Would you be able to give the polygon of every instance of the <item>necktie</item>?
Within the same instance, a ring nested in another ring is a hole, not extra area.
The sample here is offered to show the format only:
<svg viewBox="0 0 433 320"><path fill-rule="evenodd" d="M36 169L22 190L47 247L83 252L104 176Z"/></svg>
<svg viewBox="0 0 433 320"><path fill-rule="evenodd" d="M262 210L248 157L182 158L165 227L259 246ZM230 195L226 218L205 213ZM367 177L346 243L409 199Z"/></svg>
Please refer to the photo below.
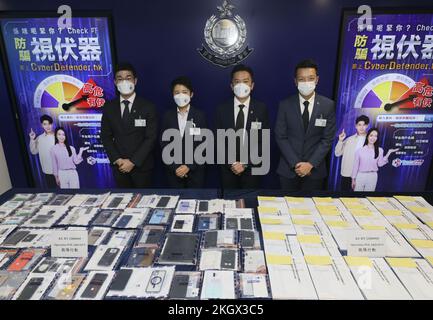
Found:
<svg viewBox="0 0 433 320"><path fill-rule="evenodd" d="M244 109L245 105L239 105L239 109L240 109L237 115L235 126L235 130L237 131L244 128L244 114L243 107ZM237 136L236 141L236 161L239 162L240 160L240 147L241 143L239 138Z"/></svg>
<svg viewBox="0 0 433 320"><path fill-rule="evenodd" d="M244 114L243 107L244 109L245 105L239 105L239 109L240 109L237 115L235 126L235 130L243 129L244 127Z"/></svg>
<svg viewBox="0 0 433 320"><path fill-rule="evenodd" d="M309 122L309 110L308 112L309 101L304 101L304 103L303 103L305 107L303 112L302 117L304 127L304 131L306 132L308 128Z"/></svg>
<svg viewBox="0 0 433 320"><path fill-rule="evenodd" d="M129 108L130 101L126 100L123 100L122 102L124 105L124 109L122 117L122 120L125 125L127 125L129 121L129 117L130 113Z"/></svg>

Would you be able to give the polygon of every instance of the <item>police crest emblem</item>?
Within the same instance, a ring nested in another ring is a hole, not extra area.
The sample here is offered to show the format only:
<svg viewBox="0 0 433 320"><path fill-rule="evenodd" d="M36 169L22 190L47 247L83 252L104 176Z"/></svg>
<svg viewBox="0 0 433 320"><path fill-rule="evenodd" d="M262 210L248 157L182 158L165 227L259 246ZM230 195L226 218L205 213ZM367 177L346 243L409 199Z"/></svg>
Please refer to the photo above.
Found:
<svg viewBox="0 0 433 320"><path fill-rule="evenodd" d="M245 21L238 15L234 15L232 12L235 6L229 3L228 0L225 0L221 6L216 6L219 12L219 16L213 15L207 20L204 30L204 39L207 45L206 48L203 44L201 49L198 49L200 55L213 64L225 67L236 64L248 57L253 50L246 45L247 31Z"/></svg>

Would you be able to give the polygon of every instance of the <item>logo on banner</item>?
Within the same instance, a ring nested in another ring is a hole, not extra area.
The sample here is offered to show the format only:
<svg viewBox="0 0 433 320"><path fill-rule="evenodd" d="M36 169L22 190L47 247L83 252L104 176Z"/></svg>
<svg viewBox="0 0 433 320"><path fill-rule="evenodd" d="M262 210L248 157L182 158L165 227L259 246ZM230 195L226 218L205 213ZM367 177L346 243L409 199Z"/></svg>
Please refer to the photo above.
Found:
<svg viewBox="0 0 433 320"><path fill-rule="evenodd" d="M237 64L247 58L253 50L246 45L246 38L247 34L246 25L243 19L238 15L233 15L232 10L236 7L225 0L221 6L218 6L219 16L213 15L207 20L204 30L204 38L207 46L203 45L201 49L198 50L201 56L212 63L219 66L226 67Z"/></svg>

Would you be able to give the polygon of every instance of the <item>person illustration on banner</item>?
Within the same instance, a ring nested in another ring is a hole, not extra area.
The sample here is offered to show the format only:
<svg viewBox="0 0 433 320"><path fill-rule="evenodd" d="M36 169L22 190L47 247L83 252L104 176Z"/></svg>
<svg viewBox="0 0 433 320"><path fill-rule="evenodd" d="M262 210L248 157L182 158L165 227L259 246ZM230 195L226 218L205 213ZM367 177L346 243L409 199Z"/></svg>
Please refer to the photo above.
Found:
<svg viewBox="0 0 433 320"><path fill-rule="evenodd" d="M35 155L39 155L39 159L42 171L44 175L47 187L50 188L56 188L57 184L53 173L52 163L50 153L51 148L55 145L55 137L53 131L53 119L48 115L42 115L40 118L41 125L44 132L37 137L32 127L30 130L29 136L30 138L29 146L31 154Z"/></svg>
<svg viewBox="0 0 433 320"><path fill-rule="evenodd" d="M331 148L335 133L335 103L330 99L316 93L316 89L319 79L317 64L311 60L304 60L297 64L294 74L294 81L298 89L298 93L280 102L275 128L275 138L281 154L277 172L280 178L281 188L288 191L303 191L322 190L325 178L327 174L326 158Z"/></svg>
<svg viewBox="0 0 433 320"><path fill-rule="evenodd" d="M66 135L65 129L59 126L55 131L55 144L50 151L53 167L53 173L55 177L57 185L62 189L80 189L79 176L75 166L79 164L83 161L82 153L90 148L88 147L80 147L78 154L73 146L70 146Z"/></svg>
<svg viewBox="0 0 433 320"><path fill-rule="evenodd" d="M151 180L154 166L154 149L158 136L157 125L158 119L155 105L149 101L144 99L136 94L135 89L138 80L135 69L130 63L123 63L116 66L114 74L114 81L120 96L106 103L103 108L103 113L101 123L101 140L109 159L116 184L118 188L149 188L152 184Z"/></svg>
<svg viewBox="0 0 433 320"><path fill-rule="evenodd" d="M342 156L341 167L341 191L352 191L352 175L353 165L355 158L355 152L359 149L363 147L366 139L367 130L369 123L369 118L365 115L361 115L356 118L355 123L356 133L346 139L346 134L344 128L338 137L338 141L334 151L335 156L338 157Z"/></svg>
<svg viewBox="0 0 433 320"><path fill-rule="evenodd" d="M389 149L384 157L384 150L379 147L379 131L375 128L371 128L368 132L363 147L359 149L355 152L355 156L352 173L352 189L355 191L375 191L378 179L378 170L389 162L389 156L393 153L399 150L399 148L393 149Z"/></svg>
<svg viewBox="0 0 433 320"><path fill-rule="evenodd" d="M192 143L193 150L187 150L186 145L186 138L193 142L195 136L201 136L201 129L207 128L206 118L203 112L199 109L191 105L191 100L194 94L191 80L187 77L181 76L172 81L171 85L171 89L174 101L176 106L171 108L164 114L161 131L161 137L160 141L162 151L169 143L169 141L163 141L162 136L166 130L173 129L179 130L179 138L182 142L181 153L182 163L174 163L166 165L166 169L167 179L171 188L203 188L205 180L205 166L195 163L195 159L192 159L192 163L186 163L186 159L187 153L194 155L195 147L199 144L195 142Z"/></svg>

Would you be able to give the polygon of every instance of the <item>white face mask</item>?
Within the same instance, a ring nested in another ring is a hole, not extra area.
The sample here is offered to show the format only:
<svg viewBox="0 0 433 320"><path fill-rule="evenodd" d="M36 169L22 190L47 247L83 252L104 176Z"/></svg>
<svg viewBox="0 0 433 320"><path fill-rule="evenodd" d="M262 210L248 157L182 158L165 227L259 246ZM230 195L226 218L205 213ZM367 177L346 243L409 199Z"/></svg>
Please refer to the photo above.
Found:
<svg viewBox="0 0 433 320"><path fill-rule="evenodd" d="M241 98L245 98L249 96L251 91L251 87L244 83L237 83L233 88L234 93L236 96L237 97Z"/></svg>
<svg viewBox="0 0 433 320"><path fill-rule="evenodd" d="M307 82L298 82L298 89L301 94L305 96L308 96L313 93L316 87L316 83L314 81L311 81Z"/></svg>
<svg viewBox="0 0 433 320"><path fill-rule="evenodd" d="M132 82L127 80L122 80L117 84L117 88L119 92L123 95L128 95L134 92L135 86L136 85Z"/></svg>
<svg viewBox="0 0 433 320"><path fill-rule="evenodd" d="M180 107L182 107L187 106L190 102L191 98L188 94L180 93L175 95L174 96L174 100L176 104Z"/></svg>

